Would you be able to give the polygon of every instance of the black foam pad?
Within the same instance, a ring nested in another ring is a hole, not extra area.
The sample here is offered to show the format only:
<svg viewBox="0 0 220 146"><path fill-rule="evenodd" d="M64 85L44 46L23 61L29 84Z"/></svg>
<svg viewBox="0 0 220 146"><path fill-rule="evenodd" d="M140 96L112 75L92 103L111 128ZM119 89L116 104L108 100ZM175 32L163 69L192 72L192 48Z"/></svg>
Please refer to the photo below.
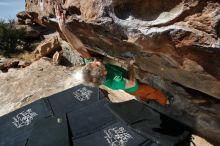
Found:
<svg viewBox="0 0 220 146"><path fill-rule="evenodd" d="M27 146L69 146L70 144L68 129L67 120L65 115L61 116L49 117L48 118L40 120L36 123L34 125L33 130L29 139L28 140Z"/></svg>
<svg viewBox="0 0 220 146"><path fill-rule="evenodd" d="M52 115L52 112L50 107L46 99L41 99L39 100L34 102L19 109L4 116L0 118L0 132L1 130L0 139L0 145L3 146L14 145L18 145L17 142L21 145L22 145L27 142L26 141L29 136L33 126L33 124L39 120Z"/></svg>
<svg viewBox="0 0 220 146"><path fill-rule="evenodd" d="M29 138L30 132L28 131L23 131L23 133L19 135L11 136L10 138L8 137L9 138L2 137L0 141L1 141L0 144L0 146L25 146L27 142L28 136Z"/></svg>
<svg viewBox="0 0 220 146"><path fill-rule="evenodd" d="M104 146L115 145L137 146L142 144L147 141L151 141L150 140L136 133L130 129L124 124L119 120L107 109L105 105L110 102L104 99L100 101L99 101L88 106L69 113L68 116L69 123L71 131L73 136L73 140L74 146L86 146L97 145Z"/></svg>
<svg viewBox="0 0 220 146"><path fill-rule="evenodd" d="M106 108L105 108L104 104L108 103L108 101L106 100L102 100L98 102L97 102L85 107L74 111L67 114L68 119L70 127L72 133L74 138L77 138L82 136L87 135L93 132L95 131L93 130L102 129L103 127L104 126L113 123L117 120L113 114Z"/></svg>
<svg viewBox="0 0 220 146"><path fill-rule="evenodd" d="M138 134L129 128L124 124L121 122L115 122L115 123L108 125L105 126L101 129L97 130L90 134L76 139L73 139L74 145L75 146L91 146L91 144L94 145L99 146L97 145L104 146L140 146L147 141L149 141L148 146L149 146L154 143L152 141Z"/></svg>
<svg viewBox="0 0 220 146"><path fill-rule="evenodd" d="M88 105L92 103L96 102L103 98L104 98L104 96L99 89L99 88L85 86L83 85L79 85L74 87L48 97L48 99L50 103L53 110L54 114L58 114L67 113Z"/></svg>
<svg viewBox="0 0 220 146"><path fill-rule="evenodd" d="M120 103L110 103L108 106L111 111L124 122L126 123L133 129L142 135L147 137L157 143L162 145L169 146L175 145L186 138L189 134L189 132L185 126L174 120L159 113L150 108L135 100L131 100L126 102Z"/></svg>

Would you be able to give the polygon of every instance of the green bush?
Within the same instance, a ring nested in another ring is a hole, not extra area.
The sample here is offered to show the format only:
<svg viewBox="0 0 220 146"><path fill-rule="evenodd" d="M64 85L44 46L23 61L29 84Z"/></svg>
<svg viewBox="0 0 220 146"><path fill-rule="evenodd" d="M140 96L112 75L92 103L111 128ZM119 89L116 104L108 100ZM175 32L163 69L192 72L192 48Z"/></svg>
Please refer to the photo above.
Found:
<svg viewBox="0 0 220 146"><path fill-rule="evenodd" d="M5 20L0 20L0 50L3 55L5 55L9 56L11 52L12 53L15 53L17 49L16 49L19 45L20 47L21 48L26 49L29 45L27 41L25 39L25 29L16 29L15 25L15 21L13 19L9 19L7 23Z"/></svg>

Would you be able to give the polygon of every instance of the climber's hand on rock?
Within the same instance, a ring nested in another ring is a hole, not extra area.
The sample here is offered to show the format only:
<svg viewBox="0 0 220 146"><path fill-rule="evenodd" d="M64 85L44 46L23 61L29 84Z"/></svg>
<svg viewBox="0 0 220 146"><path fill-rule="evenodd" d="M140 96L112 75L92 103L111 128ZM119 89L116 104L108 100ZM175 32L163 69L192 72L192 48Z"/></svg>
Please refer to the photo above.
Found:
<svg viewBox="0 0 220 146"><path fill-rule="evenodd" d="M128 67L133 66L134 66L135 60L132 58L128 59L123 60L123 62L122 63Z"/></svg>
<svg viewBox="0 0 220 146"><path fill-rule="evenodd" d="M61 30L64 28L65 24L65 17L63 12L61 12L61 7L58 3L55 8L55 11L56 17L58 21L59 26Z"/></svg>
<svg viewBox="0 0 220 146"><path fill-rule="evenodd" d="M133 65L135 62L135 58L131 58L127 60L127 64L129 65Z"/></svg>
<svg viewBox="0 0 220 146"><path fill-rule="evenodd" d="M134 58L133 60L132 58L129 62L129 65L133 65L135 62Z"/></svg>

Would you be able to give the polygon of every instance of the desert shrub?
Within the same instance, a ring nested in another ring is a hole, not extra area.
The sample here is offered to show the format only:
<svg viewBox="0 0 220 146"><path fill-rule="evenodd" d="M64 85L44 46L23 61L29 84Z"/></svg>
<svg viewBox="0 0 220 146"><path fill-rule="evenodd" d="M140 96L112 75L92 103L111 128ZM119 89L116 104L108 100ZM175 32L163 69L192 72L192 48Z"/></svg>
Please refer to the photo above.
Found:
<svg viewBox="0 0 220 146"><path fill-rule="evenodd" d="M14 53L17 49L18 46L23 49L27 49L29 45L27 41L25 39L25 30L24 28L18 29L16 29L15 20L11 19L10 19L6 22L7 21L3 20L4 19L0 20L0 51L5 55L9 55L10 53Z"/></svg>

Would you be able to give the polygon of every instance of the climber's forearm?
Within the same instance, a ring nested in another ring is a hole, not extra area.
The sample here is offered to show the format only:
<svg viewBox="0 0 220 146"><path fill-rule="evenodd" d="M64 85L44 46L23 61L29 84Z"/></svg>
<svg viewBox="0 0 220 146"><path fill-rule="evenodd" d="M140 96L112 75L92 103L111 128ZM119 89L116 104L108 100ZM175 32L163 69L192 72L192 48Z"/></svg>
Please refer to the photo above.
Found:
<svg viewBox="0 0 220 146"><path fill-rule="evenodd" d="M128 80L126 80L126 86L125 84L126 89L134 87L136 85L135 72L133 64L129 64L128 69Z"/></svg>
<svg viewBox="0 0 220 146"><path fill-rule="evenodd" d="M91 56L86 48L79 38L73 34L70 30L63 25L64 26L60 26L60 29L63 34L66 38L67 40L73 48L77 50L82 56L82 57L87 58L91 58Z"/></svg>
<svg viewBox="0 0 220 146"><path fill-rule="evenodd" d="M132 64L128 66L128 76L129 80L135 82L136 78L135 77L135 69L133 64Z"/></svg>
<svg viewBox="0 0 220 146"><path fill-rule="evenodd" d="M61 31L68 41L72 46L73 47L75 48L73 49L77 49L77 50L83 47L84 46L80 39L75 36L70 30L65 27L59 29L61 30Z"/></svg>
<svg viewBox="0 0 220 146"><path fill-rule="evenodd" d="M60 4L56 4L55 11L56 17L58 21L59 29L63 35L73 48L77 50L82 56L82 57L86 58L90 58L91 56L86 48L79 38L72 33L65 25L65 16L63 12L61 12L61 6Z"/></svg>

